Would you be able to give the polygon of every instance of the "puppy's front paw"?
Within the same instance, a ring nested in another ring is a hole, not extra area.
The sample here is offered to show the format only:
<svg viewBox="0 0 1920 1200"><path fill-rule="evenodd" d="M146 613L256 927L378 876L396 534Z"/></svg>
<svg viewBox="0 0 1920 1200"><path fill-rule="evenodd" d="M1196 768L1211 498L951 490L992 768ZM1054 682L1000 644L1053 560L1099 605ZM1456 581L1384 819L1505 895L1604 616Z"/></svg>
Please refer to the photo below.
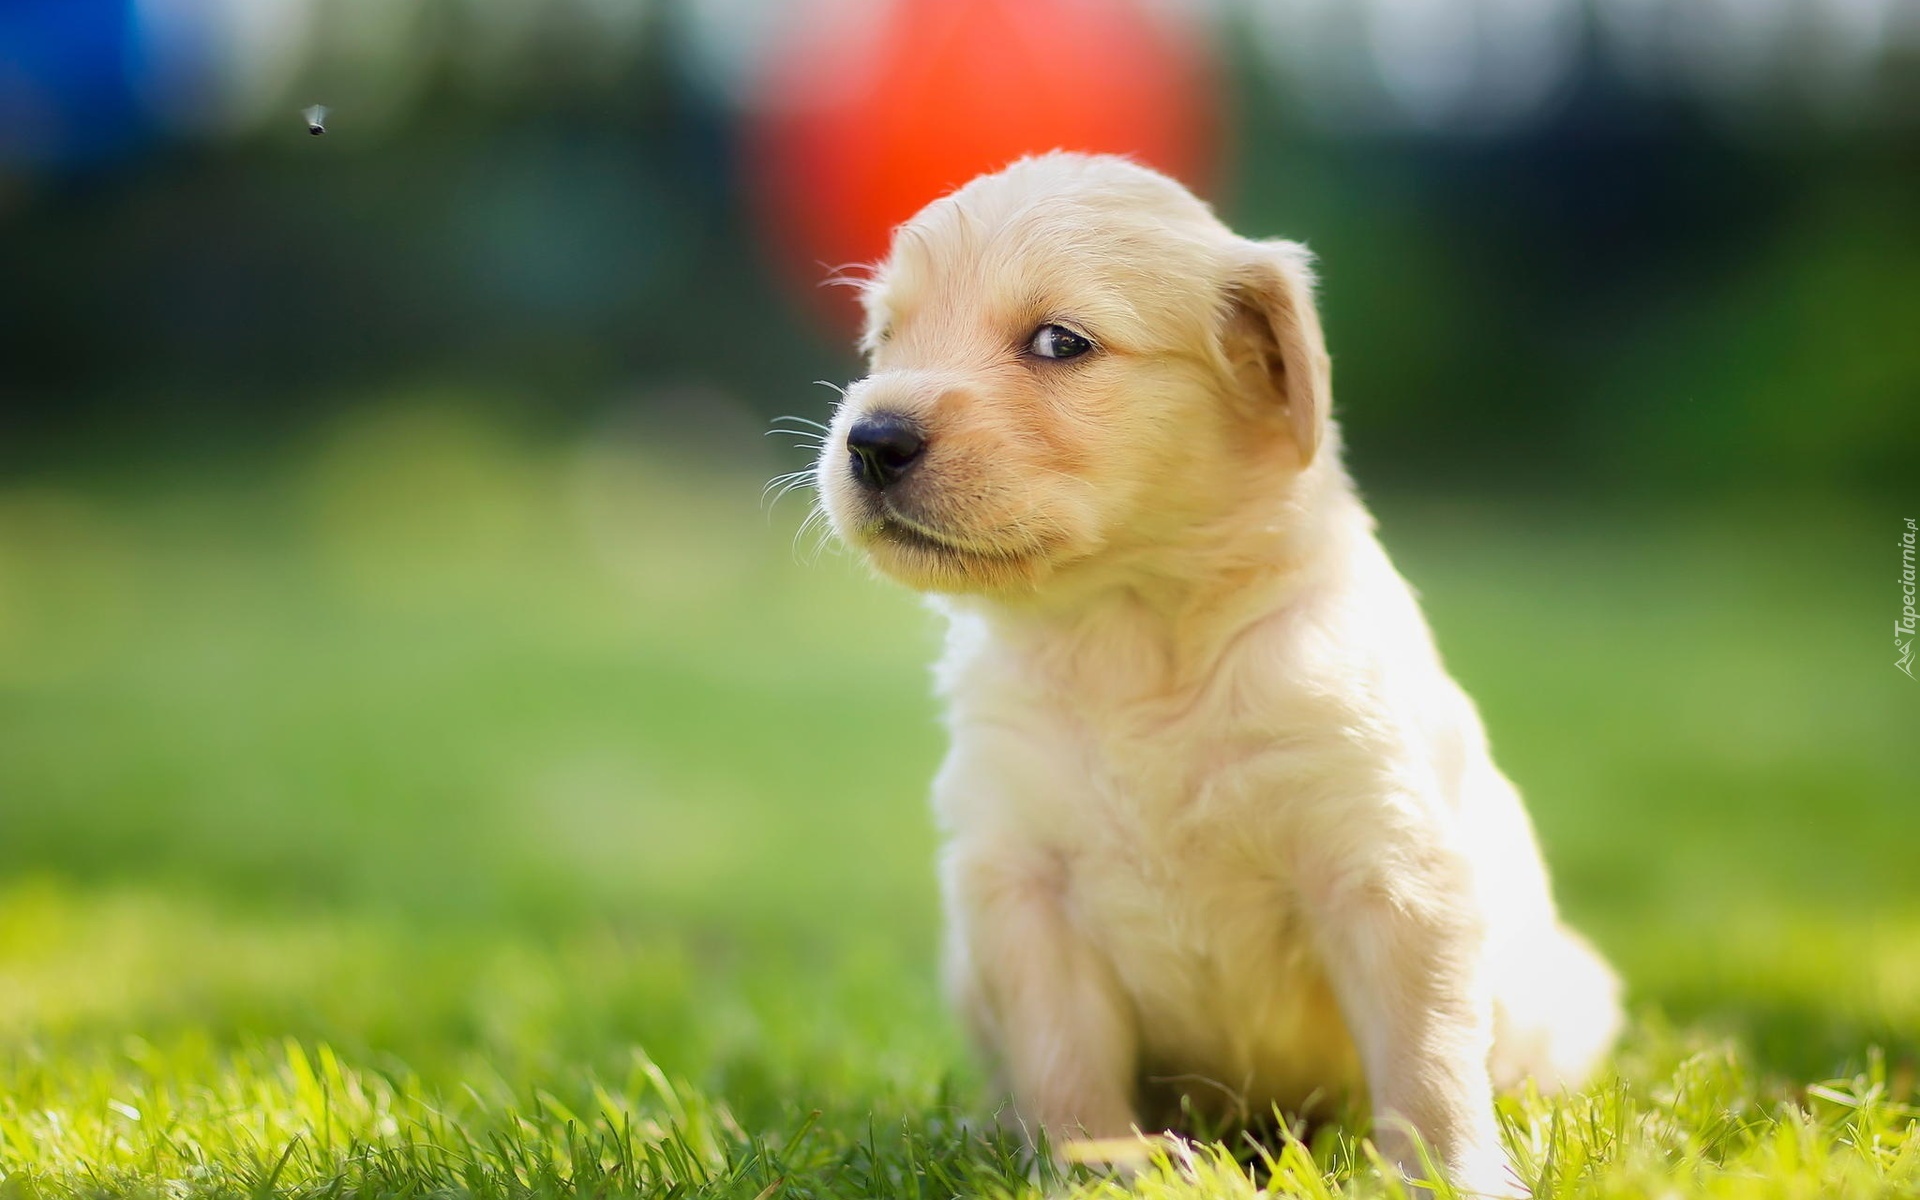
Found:
<svg viewBox="0 0 1920 1200"><path fill-rule="evenodd" d="M1448 1177L1456 1191L1466 1196L1493 1198L1497 1200L1526 1200L1532 1194L1522 1181L1510 1158L1496 1140L1468 1146L1454 1156L1448 1168Z"/></svg>
<svg viewBox="0 0 1920 1200"><path fill-rule="evenodd" d="M1526 1200L1531 1194L1496 1137L1488 1136L1466 1142L1439 1163L1415 1139L1395 1129L1381 1136L1376 1143L1389 1161L1411 1185L1411 1194L1419 1200L1426 1200L1436 1192L1429 1180L1436 1171L1442 1173L1455 1194L1480 1200Z"/></svg>
<svg viewBox="0 0 1920 1200"><path fill-rule="evenodd" d="M1054 1142L1054 1154L1061 1165L1079 1165L1114 1174L1124 1180L1131 1180L1147 1169L1152 1163L1156 1154L1180 1146L1180 1139L1170 1134L1136 1133L1129 1137L1073 1138Z"/></svg>

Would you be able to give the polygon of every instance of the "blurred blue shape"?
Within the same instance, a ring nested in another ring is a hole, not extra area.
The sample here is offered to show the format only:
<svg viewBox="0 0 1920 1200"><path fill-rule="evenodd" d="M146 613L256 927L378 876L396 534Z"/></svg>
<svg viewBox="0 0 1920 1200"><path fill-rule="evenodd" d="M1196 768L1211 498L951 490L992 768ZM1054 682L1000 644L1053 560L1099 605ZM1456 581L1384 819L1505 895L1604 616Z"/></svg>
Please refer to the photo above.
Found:
<svg viewBox="0 0 1920 1200"><path fill-rule="evenodd" d="M137 91L141 50L135 0L0 0L0 169L67 167L97 163L124 155L147 137L152 127Z"/></svg>

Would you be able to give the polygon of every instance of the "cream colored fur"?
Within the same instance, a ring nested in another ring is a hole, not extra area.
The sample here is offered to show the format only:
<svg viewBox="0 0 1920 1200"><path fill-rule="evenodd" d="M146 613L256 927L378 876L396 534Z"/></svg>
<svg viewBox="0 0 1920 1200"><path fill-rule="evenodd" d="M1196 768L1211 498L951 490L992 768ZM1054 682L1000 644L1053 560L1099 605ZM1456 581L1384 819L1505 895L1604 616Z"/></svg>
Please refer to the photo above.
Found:
<svg viewBox="0 0 1920 1200"><path fill-rule="evenodd" d="M1444 669L1412 592L1390 563L1343 467L1306 250L1236 237L1177 183L1122 160L1058 154L1020 162L931 205L898 231L890 259L867 287L869 374L846 392L816 476L837 532L885 573L930 594L951 628L937 680L948 703L951 749L936 781L952 994L1028 1123L1059 1138L1120 1136L1160 1121L1177 1092L1233 1114L1367 1096L1382 1147L1418 1175L1415 1130L1461 1188L1503 1195L1519 1190L1496 1134L1493 1089L1531 1077L1548 1087L1582 1081L1615 1039L1618 986L1604 962L1559 920L1530 823L1514 788L1493 763L1475 707ZM880 495L850 475L844 437L853 420L879 410L914 418L928 440L909 476ZM1036 328L1052 322L1092 339L1091 354L1058 362L1023 352Z"/></svg>

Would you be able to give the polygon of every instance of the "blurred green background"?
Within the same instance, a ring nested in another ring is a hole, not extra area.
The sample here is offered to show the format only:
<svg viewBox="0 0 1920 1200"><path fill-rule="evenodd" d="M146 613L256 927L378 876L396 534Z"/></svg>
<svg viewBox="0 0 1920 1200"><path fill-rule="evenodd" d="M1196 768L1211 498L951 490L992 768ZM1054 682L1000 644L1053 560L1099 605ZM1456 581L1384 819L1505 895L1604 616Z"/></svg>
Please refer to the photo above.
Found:
<svg viewBox="0 0 1920 1200"><path fill-rule="evenodd" d="M0 1052L24 1098L34 1062L305 1040L461 1087L626 1067L634 1050L722 1095L749 1126L818 1107L907 1110L977 1081L935 994L934 838L923 797L941 746L926 671L939 631L916 601L800 527L805 501L763 504L762 483L806 456L762 431L776 413L820 418L857 365L837 316L771 263L727 70L769 10L745 4L642 5L613 38L618 5L426 6L389 28L369 5L317 5L271 81L179 117L125 82L0 93L0 454ZM1225 134L1214 198L1240 230L1306 239L1320 255L1338 404L1358 479L1536 818L1567 909L1622 967L1642 1022L1728 1031L1768 1070L1806 1078L1860 1064L1873 1043L1910 1075L1920 1053L1920 686L1892 668L1902 520L1920 514L1920 152L1913 21L1885 5L1873 40L1816 4L1767 25L1729 6L1705 34L1662 5L1542 4L1574 21L1554 78L1520 100L1473 100L1499 64L1500 6L1472 6L1462 86L1413 70L1327 16L1328 50L1254 5L1207 8ZM93 43L31 3L0 11L0 66L42 84ZM326 136L309 138L296 112L315 93L337 105ZM114 47L139 6L103 4Z"/></svg>

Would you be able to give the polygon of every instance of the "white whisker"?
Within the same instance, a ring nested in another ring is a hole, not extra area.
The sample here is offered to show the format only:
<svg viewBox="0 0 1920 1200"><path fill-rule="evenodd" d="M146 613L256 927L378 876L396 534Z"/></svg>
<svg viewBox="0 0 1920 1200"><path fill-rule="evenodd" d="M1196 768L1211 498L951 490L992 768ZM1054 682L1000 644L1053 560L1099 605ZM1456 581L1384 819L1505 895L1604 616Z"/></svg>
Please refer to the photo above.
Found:
<svg viewBox="0 0 1920 1200"><path fill-rule="evenodd" d="M796 483L805 482L812 474L812 467L775 475L763 489L763 499L777 488L781 490L781 495Z"/></svg>
<svg viewBox="0 0 1920 1200"><path fill-rule="evenodd" d="M786 435L796 439L795 445L807 446L817 449L825 448L827 442L825 436L808 431L785 429L766 430L763 436Z"/></svg>
<svg viewBox="0 0 1920 1200"><path fill-rule="evenodd" d="M771 503L775 506L783 499L794 491L799 489L814 486L810 472L806 475L790 481L783 485L773 497Z"/></svg>
<svg viewBox="0 0 1920 1200"><path fill-rule="evenodd" d="M816 503L796 531L792 543L792 552L796 563L801 562L800 542L811 531L818 527L822 533L830 533L830 526L826 523L827 514L824 507ZM815 545L814 558L817 559L819 545Z"/></svg>
<svg viewBox="0 0 1920 1200"><path fill-rule="evenodd" d="M789 414L771 418L774 423L785 421L793 422L814 428L824 433L829 431L829 426L825 423L798 415ZM827 381L821 380L814 383L834 388L844 395L844 389Z"/></svg>

